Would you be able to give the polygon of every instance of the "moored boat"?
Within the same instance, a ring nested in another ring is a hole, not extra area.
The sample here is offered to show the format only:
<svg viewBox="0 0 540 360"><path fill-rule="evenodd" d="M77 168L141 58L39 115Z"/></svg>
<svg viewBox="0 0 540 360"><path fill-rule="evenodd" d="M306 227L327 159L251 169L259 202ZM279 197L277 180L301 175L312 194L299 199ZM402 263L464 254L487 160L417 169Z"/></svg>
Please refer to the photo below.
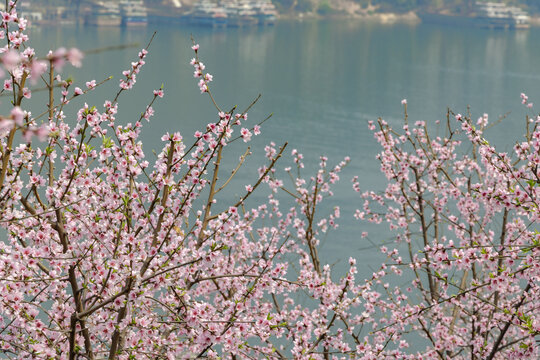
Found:
<svg viewBox="0 0 540 360"><path fill-rule="evenodd" d="M446 11L437 12L421 11L417 13L423 23L433 23L446 25L463 26L472 26L499 29L521 29L530 27L530 18L526 11L518 7L508 6L506 4L493 2L476 2L473 11L466 15L456 14Z"/></svg>
<svg viewBox="0 0 540 360"><path fill-rule="evenodd" d="M228 21L227 25L233 27L240 27L253 25L257 24L256 13L250 3L245 1L229 0L222 3L224 8L227 15Z"/></svg>
<svg viewBox="0 0 540 360"><path fill-rule="evenodd" d="M180 21L186 23L193 25L240 27L252 26L257 24L264 25L272 25L276 21L278 13L275 7L270 0L224 0L217 2L210 0L200 0L193 5L192 10L181 16Z"/></svg>
<svg viewBox="0 0 540 360"><path fill-rule="evenodd" d="M512 26L518 29L525 29L530 27L530 17L527 12L522 9L518 7L510 7L509 10L510 11L513 22Z"/></svg>
<svg viewBox="0 0 540 360"><path fill-rule="evenodd" d="M120 26L122 20L118 3L110 2L100 2L94 4L93 9L90 13L86 15L85 20L85 24L95 26Z"/></svg>
<svg viewBox="0 0 540 360"><path fill-rule="evenodd" d="M253 6L256 13L255 16L258 20L258 25L273 25L278 17L278 13L276 8L274 4L269 0L261 0L253 3Z"/></svg>
<svg viewBox="0 0 540 360"><path fill-rule="evenodd" d="M121 17L121 21L122 25L127 27L138 26L146 26L148 21L147 10L144 4L143 0L121 0L120 5Z"/></svg>
<svg viewBox="0 0 540 360"><path fill-rule="evenodd" d="M213 2L209 0L201 0L193 6L193 10L185 14L182 18L185 22L194 25L208 26L215 27L226 26L228 22L228 17L226 12L224 8Z"/></svg>

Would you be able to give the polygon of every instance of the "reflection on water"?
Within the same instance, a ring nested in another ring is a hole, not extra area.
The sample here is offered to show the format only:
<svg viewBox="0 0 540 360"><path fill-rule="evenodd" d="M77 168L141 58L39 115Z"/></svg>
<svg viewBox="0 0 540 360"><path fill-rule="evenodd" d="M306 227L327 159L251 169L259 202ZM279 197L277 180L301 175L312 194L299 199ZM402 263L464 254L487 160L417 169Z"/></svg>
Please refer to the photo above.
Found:
<svg viewBox="0 0 540 360"><path fill-rule="evenodd" d="M380 116L398 126L402 118L401 98L408 98L410 119L432 122L445 116L447 106L458 112L465 112L469 104L474 117L489 112L491 120L510 111L508 119L488 133L493 142L508 148L522 131L516 126L528 112L519 102L519 93L525 92L540 105L540 86L538 69L539 47L534 43L540 33L536 28L525 31L494 31L473 28L457 29L427 25L413 26L382 26L355 21L279 22L275 27L219 30L182 27L163 27L127 30L116 28L45 28L32 30L33 44L39 52L62 45L90 49L136 42L142 47L157 29L146 64L138 79L138 88L120 100L120 121L134 121L152 98L152 90L164 84L166 98L155 105L156 117L143 135L147 150L161 147L160 137L163 132L181 130L185 137L214 120L216 112L207 98L199 94L189 61L192 55L190 35L201 45L201 58L215 78L212 89L217 100L226 110L235 105L244 108L260 93L264 96L249 114L249 120L255 122L274 112L274 118L265 124L263 137L255 139L254 148L272 140L280 143L287 141L306 155L308 167L313 167L322 153L337 161L349 154L353 159L336 194L336 202L350 211L360 204L351 200L350 177L360 175L365 188L381 188L383 183L374 157L378 149L365 123ZM100 80L112 74L116 77L105 85L102 92L76 101L100 105L106 97L114 96L121 73L136 56L138 48L103 52L86 56L84 70L66 69L66 73L74 75L77 87L94 78ZM327 261L348 258L352 250L366 247L365 241L358 238L358 224L350 217L343 217L340 229L325 242ZM359 262L368 265L375 261L370 253L358 251ZM371 237L375 244L387 240L391 234L379 231ZM252 178L254 165L241 176ZM263 157L256 152L252 164Z"/></svg>

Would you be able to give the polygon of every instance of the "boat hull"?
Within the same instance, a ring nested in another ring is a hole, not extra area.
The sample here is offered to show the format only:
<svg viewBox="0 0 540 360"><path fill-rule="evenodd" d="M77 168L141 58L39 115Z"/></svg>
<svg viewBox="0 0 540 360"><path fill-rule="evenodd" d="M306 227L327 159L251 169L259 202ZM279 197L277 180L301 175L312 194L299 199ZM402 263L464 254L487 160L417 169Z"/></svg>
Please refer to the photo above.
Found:
<svg viewBox="0 0 540 360"><path fill-rule="evenodd" d="M94 17L88 17L85 22L86 25L104 27L115 27L120 26L122 21L121 17L103 17L97 16L99 17L92 16Z"/></svg>
<svg viewBox="0 0 540 360"><path fill-rule="evenodd" d="M498 29L525 29L530 27L528 23L522 24L517 24L513 18L502 18L483 16L468 16L449 14L420 12L416 13L423 23L443 25L454 26L463 26Z"/></svg>
<svg viewBox="0 0 540 360"><path fill-rule="evenodd" d="M123 26L130 27L142 27L147 25L148 21L147 17L124 17L121 22Z"/></svg>

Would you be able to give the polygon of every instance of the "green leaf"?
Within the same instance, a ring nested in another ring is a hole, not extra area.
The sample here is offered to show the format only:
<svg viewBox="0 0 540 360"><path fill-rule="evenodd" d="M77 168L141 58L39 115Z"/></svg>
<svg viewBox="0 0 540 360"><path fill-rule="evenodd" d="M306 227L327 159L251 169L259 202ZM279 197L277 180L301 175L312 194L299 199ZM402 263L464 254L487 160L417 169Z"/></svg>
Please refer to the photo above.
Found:
<svg viewBox="0 0 540 360"><path fill-rule="evenodd" d="M112 139L108 136L104 136L102 139L102 141L103 147L108 148L110 148L113 144L113 143Z"/></svg>

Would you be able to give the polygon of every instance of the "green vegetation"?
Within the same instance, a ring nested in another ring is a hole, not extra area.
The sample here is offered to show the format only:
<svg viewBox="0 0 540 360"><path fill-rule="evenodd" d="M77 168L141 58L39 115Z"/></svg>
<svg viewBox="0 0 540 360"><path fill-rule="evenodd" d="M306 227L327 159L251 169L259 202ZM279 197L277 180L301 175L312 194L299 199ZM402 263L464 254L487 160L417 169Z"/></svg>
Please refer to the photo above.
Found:
<svg viewBox="0 0 540 360"><path fill-rule="evenodd" d="M320 15L328 15L334 12L335 11L331 6L328 0L322 0L319 4L317 11Z"/></svg>

